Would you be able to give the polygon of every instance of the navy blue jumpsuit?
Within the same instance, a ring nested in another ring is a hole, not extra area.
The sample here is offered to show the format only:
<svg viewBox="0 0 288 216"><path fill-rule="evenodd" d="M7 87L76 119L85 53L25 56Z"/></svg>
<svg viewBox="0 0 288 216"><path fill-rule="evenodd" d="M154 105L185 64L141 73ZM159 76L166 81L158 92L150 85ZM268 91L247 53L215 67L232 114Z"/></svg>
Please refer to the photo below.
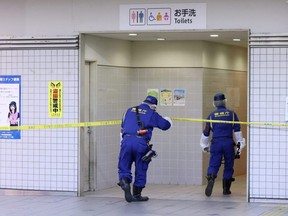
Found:
<svg viewBox="0 0 288 216"><path fill-rule="evenodd" d="M234 123L235 124L225 123L213 123L207 122L204 130L203 134L208 137L211 130L213 133L210 148L210 157L209 166L207 172L208 176L212 174L216 176L218 172L221 165L222 158L224 155L224 159L225 163L224 166L223 179L229 180L233 178L232 177L234 172L234 165L235 153L234 146L233 131L236 132L240 131L240 124ZM228 109L223 106L220 106L208 116L208 120L233 121L237 122L239 120L236 113Z"/></svg>
<svg viewBox="0 0 288 216"><path fill-rule="evenodd" d="M150 161L146 162L141 159L149 150L148 143L151 140L153 128L156 127L162 130L166 130L170 128L171 124L154 110L151 109L148 104L144 103L138 106L140 121L143 122L143 127L149 131L143 135L137 135L137 131L140 129L138 123L136 115L136 107L129 108L125 114L123 118L121 126L122 128L122 136L121 147L119 156L118 167L118 172L119 180L125 177L128 178L130 183L132 182L132 178L131 169L132 163L135 162L135 178L134 185L138 187L145 187L146 183L146 179L148 167Z"/></svg>

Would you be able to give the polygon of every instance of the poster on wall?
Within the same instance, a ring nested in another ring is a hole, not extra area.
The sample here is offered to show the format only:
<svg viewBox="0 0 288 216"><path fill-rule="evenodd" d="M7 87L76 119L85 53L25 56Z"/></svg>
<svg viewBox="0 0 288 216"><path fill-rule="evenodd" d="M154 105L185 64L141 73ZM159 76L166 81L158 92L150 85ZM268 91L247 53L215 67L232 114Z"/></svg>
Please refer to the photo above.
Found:
<svg viewBox="0 0 288 216"><path fill-rule="evenodd" d="M10 126L10 130L0 130L0 139L20 139L21 137L21 131L17 129L13 129L13 127L22 125L21 124L21 76L18 76L9 75L5 76L0 76L0 99L1 97L0 104L0 126Z"/></svg>
<svg viewBox="0 0 288 216"><path fill-rule="evenodd" d="M147 89L147 96L150 95L155 97L155 99L156 97L158 101L159 94L159 90L157 89Z"/></svg>
<svg viewBox="0 0 288 216"><path fill-rule="evenodd" d="M63 85L62 81L50 81L48 84L48 106L49 118L62 118L63 112L62 94L63 92Z"/></svg>
<svg viewBox="0 0 288 216"><path fill-rule="evenodd" d="M161 89L160 92L160 105L163 106L172 106L173 94L172 89Z"/></svg>
<svg viewBox="0 0 288 216"><path fill-rule="evenodd" d="M173 94L173 105L176 106L185 106L185 90L183 89L174 89Z"/></svg>

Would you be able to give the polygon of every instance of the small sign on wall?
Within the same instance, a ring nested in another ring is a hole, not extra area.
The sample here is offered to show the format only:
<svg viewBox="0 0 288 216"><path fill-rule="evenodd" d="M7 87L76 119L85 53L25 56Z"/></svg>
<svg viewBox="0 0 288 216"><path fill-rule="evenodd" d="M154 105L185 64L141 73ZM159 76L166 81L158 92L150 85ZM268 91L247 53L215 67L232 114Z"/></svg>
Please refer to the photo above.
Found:
<svg viewBox="0 0 288 216"><path fill-rule="evenodd" d="M147 89L147 95L149 95L153 96L158 99L159 95L159 89Z"/></svg>
<svg viewBox="0 0 288 216"><path fill-rule="evenodd" d="M119 30L159 30L188 29L206 29L206 3L187 3L185 4L144 4L124 5L120 5Z"/></svg>
<svg viewBox="0 0 288 216"><path fill-rule="evenodd" d="M16 129L13 129L13 127L22 125L20 119L21 115L21 76L18 76L9 75L5 76L0 76L0 126L10 126L11 130L1 130L0 133L0 139L20 139L21 137L21 131Z"/></svg>
<svg viewBox="0 0 288 216"><path fill-rule="evenodd" d="M160 92L160 105L163 106L172 106L173 94L172 89L161 89Z"/></svg>
<svg viewBox="0 0 288 216"><path fill-rule="evenodd" d="M62 118L63 112L62 93L63 95L63 83L60 81L50 81L48 85L48 106L49 118Z"/></svg>
<svg viewBox="0 0 288 216"><path fill-rule="evenodd" d="M176 106L185 106L185 90L183 89L174 89L173 98L173 105Z"/></svg>

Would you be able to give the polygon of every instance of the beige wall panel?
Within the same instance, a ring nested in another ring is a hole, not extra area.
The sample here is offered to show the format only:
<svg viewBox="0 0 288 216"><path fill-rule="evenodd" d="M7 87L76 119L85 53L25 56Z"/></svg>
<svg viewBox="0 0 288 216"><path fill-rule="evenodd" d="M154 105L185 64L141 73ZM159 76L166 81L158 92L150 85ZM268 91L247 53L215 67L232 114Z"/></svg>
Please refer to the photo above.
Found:
<svg viewBox="0 0 288 216"><path fill-rule="evenodd" d="M144 42L133 42L132 49L132 53L133 53L132 57L133 67L202 67L202 56L201 52L203 48L201 41L153 41L151 42L148 41Z"/></svg>

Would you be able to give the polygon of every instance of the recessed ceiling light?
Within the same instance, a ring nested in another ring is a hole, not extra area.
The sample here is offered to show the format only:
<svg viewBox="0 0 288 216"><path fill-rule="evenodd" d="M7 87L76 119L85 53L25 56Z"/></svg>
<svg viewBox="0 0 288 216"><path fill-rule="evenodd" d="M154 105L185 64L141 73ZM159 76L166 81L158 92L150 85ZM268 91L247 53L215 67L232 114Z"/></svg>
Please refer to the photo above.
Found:
<svg viewBox="0 0 288 216"><path fill-rule="evenodd" d="M215 34L211 34L210 37L219 37L219 35Z"/></svg>
<svg viewBox="0 0 288 216"><path fill-rule="evenodd" d="M233 41L238 41L236 42L242 41L238 38L234 38L236 39L233 39Z"/></svg>
<svg viewBox="0 0 288 216"><path fill-rule="evenodd" d="M158 41L164 41L166 39L164 38L157 38Z"/></svg>
<svg viewBox="0 0 288 216"><path fill-rule="evenodd" d="M137 36L137 34L135 33L129 33L129 36Z"/></svg>

